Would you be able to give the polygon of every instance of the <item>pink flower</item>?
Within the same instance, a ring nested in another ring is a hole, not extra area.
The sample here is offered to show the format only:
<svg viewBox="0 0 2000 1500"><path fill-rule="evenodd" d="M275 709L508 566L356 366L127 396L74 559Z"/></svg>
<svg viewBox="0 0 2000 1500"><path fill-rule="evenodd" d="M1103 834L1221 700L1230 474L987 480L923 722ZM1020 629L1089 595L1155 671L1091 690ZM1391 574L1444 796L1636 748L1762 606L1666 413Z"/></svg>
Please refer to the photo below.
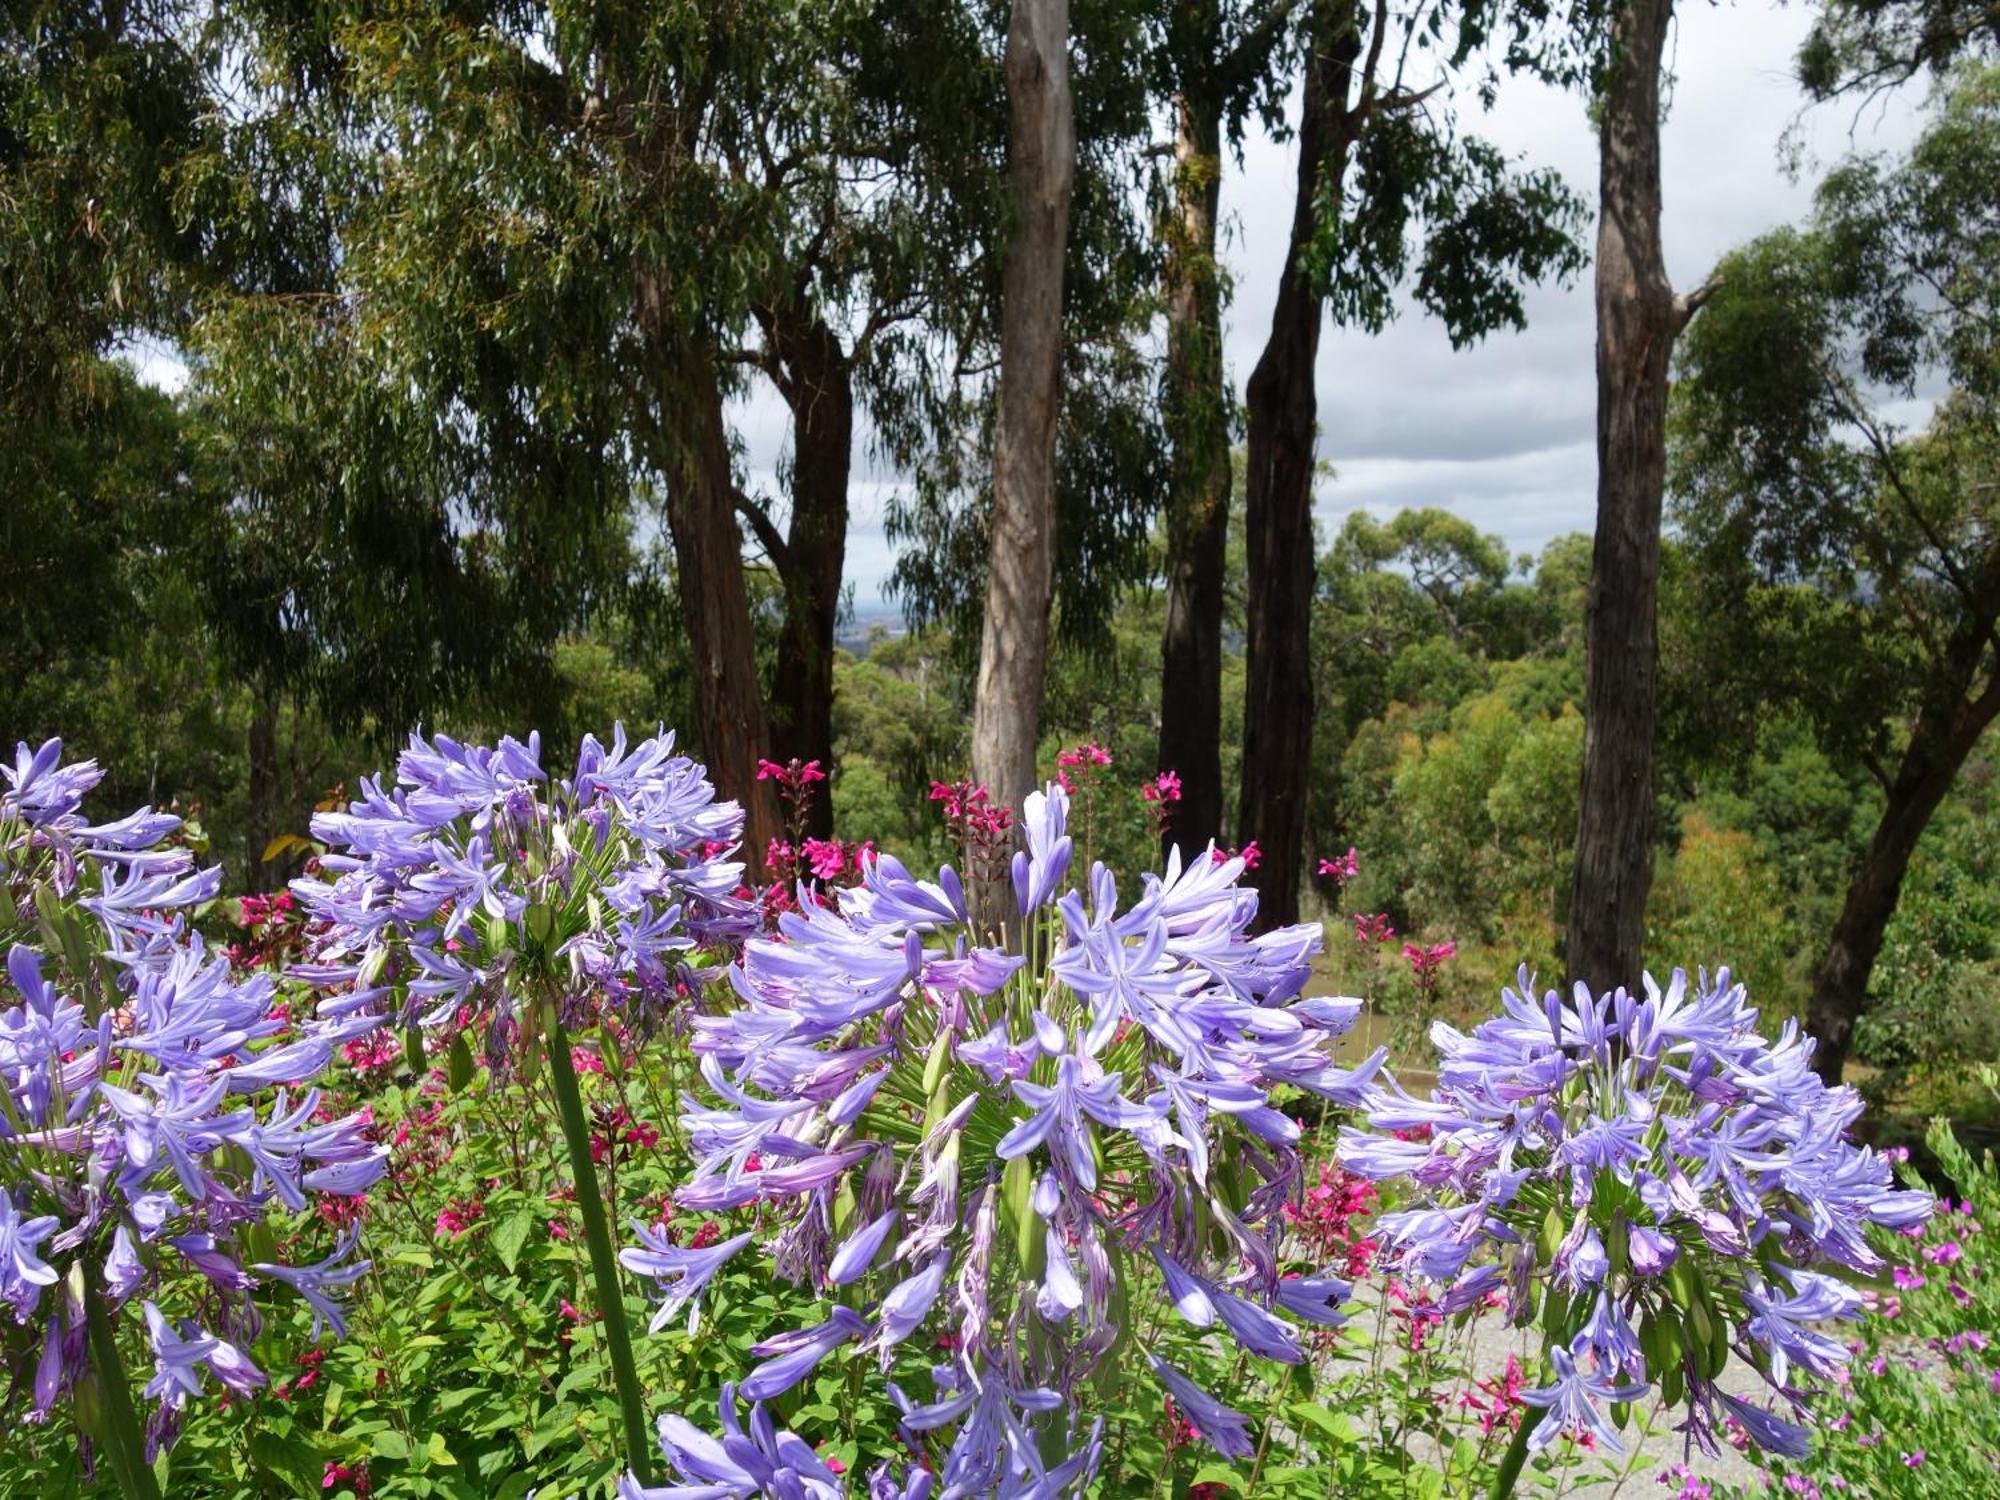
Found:
<svg viewBox="0 0 2000 1500"><path fill-rule="evenodd" d="M1141 794L1144 801L1177 802L1182 798L1181 780L1175 771L1167 770L1161 772L1151 781L1142 786Z"/></svg>
<svg viewBox="0 0 2000 1500"><path fill-rule="evenodd" d="M1414 944L1406 943L1402 950L1402 955L1420 980L1427 978L1443 963L1456 957L1455 942L1447 941L1427 948Z"/></svg>
<svg viewBox="0 0 2000 1500"><path fill-rule="evenodd" d="M1962 1257L1963 1252L1957 1241L1953 1240L1924 1249L1924 1257L1937 1265L1949 1265L1958 1262Z"/></svg>
<svg viewBox="0 0 2000 1500"><path fill-rule="evenodd" d="M343 1483L350 1485L357 1495L365 1496L371 1493L371 1484L366 1460L362 1460L357 1466L350 1467L328 1460L325 1465L322 1483L323 1490L330 1490Z"/></svg>
<svg viewBox="0 0 2000 1500"><path fill-rule="evenodd" d="M1230 850L1219 846L1211 846L1211 861L1216 864L1222 864L1232 859L1241 858L1246 869L1256 869L1261 859L1261 852L1256 841L1252 840L1240 850Z"/></svg>
<svg viewBox="0 0 2000 1500"><path fill-rule="evenodd" d="M1381 943L1395 940L1396 933L1387 913L1369 914L1355 913L1352 918L1356 941L1360 943Z"/></svg>
<svg viewBox="0 0 2000 1500"><path fill-rule="evenodd" d="M1088 742L1058 753L1057 766L1064 768L1108 767L1114 762L1111 754L1096 742Z"/></svg>
<svg viewBox="0 0 2000 1500"><path fill-rule="evenodd" d="M1903 1462L1906 1468L1915 1469L1922 1466L1926 1458L1926 1450L1919 1449L1903 1455Z"/></svg>
<svg viewBox="0 0 2000 1500"><path fill-rule="evenodd" d="M803 852L814 876L823 881L833 881L841 875L848 862L848 850L839 840L809 839L804 842Z"/></svg>
<svg viewBox="0 0 2000 1500"><path fill-rule="evenodd" d="M435 1231L438 1236L460 1237L483 1217L484 1203L477 1198L461 1199L456 1198L449 1201L445 1207L439 1210L435 1222Z"/></svg>
<svg viewBox="0 0 2000 1500"><path fill-rule="evenodd" d="M1701 1478L1685 1464L1677 1464L1657 1476L1657 1483L1662 1486L1679 1485L1673 1492L1672 1500L1709 1500L1712 1495L1712 1487L1709 1481Z"/></svg>
<svg viewBox="0 0 2000 1500"><path fill-rule="evenodd" d="M1318 876L1329 878L1342 885L1358 875L1358 853L1351 846L1346 853L1333 859L1319 859L1317 867Z"/></svg>

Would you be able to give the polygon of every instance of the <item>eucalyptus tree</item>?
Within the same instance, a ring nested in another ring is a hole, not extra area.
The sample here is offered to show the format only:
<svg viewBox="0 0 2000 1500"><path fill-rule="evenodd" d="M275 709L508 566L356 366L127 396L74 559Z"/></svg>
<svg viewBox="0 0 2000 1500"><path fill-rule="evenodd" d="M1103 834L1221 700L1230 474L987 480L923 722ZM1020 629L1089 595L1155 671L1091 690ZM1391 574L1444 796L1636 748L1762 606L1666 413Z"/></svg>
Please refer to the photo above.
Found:
<svg viewBox="0 0 2000 1500"><path fill-rule="evenodd" d="M764 373L791 416L791 449L781 467L789 518L783 534L761 499L738 492L737 508L777 574L784 605L770 685L771 735L777 757L833 763L833 666L854 463L865 441L894 463L922 463L936 438L932 422L949 403L950 370L984 316L988 282L982 252L998 231L992 191L998 175L988 123L1003 105L989 46L990 14L889 2L828 10L813 101L782 123L770 116L752 154L732 157L731 167L784 205L772 223L777 261L768 287L750 301L753 337L723 356ZM821 797L810 808L808 832L831 833L832 800Z"/></svg>
<svg viewBox="0 0 2000 1500"><path fill-rule="evenodd" d="M103 376L99 358L127 335L172 331L217 251L211 202L190 189L182 174L212 143L209 57L192 37L207 9L199 3L167 3L135 13L126 4L63 0L16 0L0 10L0 309L7 332L0 344L0 417L54 417L72 397L89 401Z"/></svg>
<svg viewBox="0 0 2000 1500"><path fill-rule="evenodd" d="M1407 280L1418 304L1441 319L1456 345L1524 321L1521 283L1571 273L1582 263L1571 233L1578 205L1553 172L1519 169L1492 145L1458 132L1451 93L1462 66L1487 36L1485 8L1440 3L1393 15L1385 0L1369 7L1352 0L1313 0L1302 16L1303 79L1295 204L1269 336L1247 385L1246 525L1249 567L1247 678L1238 839L1257 841L1264 857L1254 874L1268 923L1295 920L1303 859L1313 710L1310 635L1316 553L1311 513L1317 441L1316 361L1324 316L1375 333L1396 314L1396 292ZM1489 72L1479 96L1490 99L1495 80Z"/></svg>
<svg viewBox="0 0 2000 1500"><path fill-rule="evenodd" d="M1823 0L1797 58L1799 80L1818 102L1848 96L1870 100L1923 74L1939 78L1960 59L1992 59L2000 54L2000 9L1988 0Z"/></svg>
<svg viewBox="0 0 2000 1500"><path fill-rule="evenodd" d="M1881 792L1876 824L1852 865L1843 903L1817 971L1808 1017L1821 1075L1837 1080L1915 847L1967 758L2000 714L2000 536L1991 519L2000 476L2000 68L1955 73L1920 141L1902 161L1853 158L1822 182L1810 223L1754 241L1725 260L1713 304L1685 341L1674 431L1676 505L1709 600L1707 657L1730 665L1715 693L1718 708L1749 716L1774 703L1805 710L1828 743L1860 759ZM1944 392L1920 430L1898 421L1896 402L1942 384Z"/></svg>
<svg viewBox="0 0 2000 1500"><path fill-rule="evenodd" d="M1008 111L1007 182L1011 225L1002 254L990 551L971 744L973 774L1004 806L1019 807L1037 784L1036 761L1054 579L1056 453L1063 326L1063 282L1076 169L1076 123L1068 60L1070 41L1068 0L1011 0L1005 50Z"/></svg>
<svg viewBox="0 0 2000 1500"><path fill-rule="evenodd" d="M1595 543L1585 626L1585 741L1578 836L1564 954L1571 978L1599 987L1629 982L1641 969L1646 901L1652 876L1655 811L1654 748L1658 710L1658 601L1669 369L1674 342L1714 287L1712 281L1677 297L1666 272L1661 227L1660 145L1661 79L1673 0L1624 0L1609 9L1607 35L1591 72L1597 96L1600 152L1599 223L1595 274L1598 474Z"/></svg>
<svg viewBox="0 0 2000 1500"><path fill-rule="evenodd" d="M1717 285L1715 277L1677 296L1665 270L1661 233L1660 147L1661 83L1674 0L1624 0L1581 7L1569 40L1576 50L1558 70L1588 81L1597 101L1600 148L1600 222L1596 266L1599 485L1596 545L1586 624L1586 737L1580 823L1565 955L1571 977L1597 986L1624 982L1639 970L1653 860L1658 672L1658 597L1669 375L1674 344ZM1982 0L1827 0L1801 52L1798 71L1809 93L1822 99L1853 93L1874 96L1924 71L1940 73L1961 55L1989 53L2000 44L2000 17Z"/></svg>
<svg viewBox="0 0 2000 1500"><path fill-rule="evenodd" d="M1165 619L1162 639L1158 769L1178 774L1182 793L1164 840L1194 848L1224 835L1224 791L1221 752L1223 622L1233 470L1230 439L1236 411L1223 362L1222 313L1229 288L1218 254L1218 213L1225 147L1240 153L1243 130L1253 115L1272 128L1280 124L1289 68L1279 63L1296 39L1297 0L1196 0L1167 7L1155 35L1149 72L1174 126L1168 167L1154 187L1162 246L1161 295L1166 321L1166 360L1161 389L1161 420L1168 451L1164 512Z"/></svg>
<svg viewBox="0 0 2000 1500"><path fill-rule="evenodd" d="M379 462L332 468L323 515L352 509L362 488L419 492L460 543L517 557L572 628L613 602L646 509L657 497L671 542L697 736L724 792L746 803L752 848L777 832L775 801L756 773L764 756L830 760L831 667L859 407L897 404L921 341L897 333L977 281L976 248L958 204L978 197L950 174L988 175L955 114L991 91L977 18L927 18L913 6L781 3L562 8L525 5L298 8L284 1L240 14L253 105L243 121L249 182L269 186L272 162L308 181L330 220L324 282L307 295L216 304L202 374L223 409L257 409L247 370L276 377L317 357L328 415L341 414L350 451L367 439ZM793 417L778 499L746 483L727 402L767 377ZM744 526L776 580L776 646L768 703L758 663L763 589L746 576Z"/></svg>
<svg viewBox="0 0 2000 1500"><path fill-rule="evenodd" d="M250 794L268 826L276 820L270 733L280 692L313 696L319 663L288 653L286 631L233 629L245 603L225 491L214 488L202 424L136 385L112 361L130 349L165 358L186 347L202 304L236 289L292 297L308 287L320 230L317 199L268 174L255 192L227 164L245 140L234 131L234 66L224 15L207 0L175 0L144 6L27 2L0 10L0 323L0 481L16 574L43 596L35 609L10 614L24 638L13 702L16 733L38 720L135 774L136 756L115 756L121 714L175 726L147 758L146 782L114 793L141 801L196 785L213 794L231 785L213 740L250 703ZM428 643L441 623L407 610L365 621L375 634L367 670L351 678L353 717L377 715L408 689L429 706L437 697L420 659L385 649L396 630ZM52 689L66 671L103 688L90 703ZM405 516L371 515L377 533L402 529ZM170 682L172 711L151 699ZM295 620L307 594L294 590L288 604ZM175 641L164 653L147 625Z"/></svg>
<svg viewBox="0 0 2000 1500"><path fill-rule="evenodd" d="M995 72L993 92L956 103L956 116L982 125L986 140L958 144L961 156L987 165L985 199L999 211L967 225L975 261L987 274L932 333L933 358L887 410L882 447L909 477L888 506L886 532L899 549L890 587L911 625L948 624L960 670L977 678L992 618L998 647L1012 659L985 691L985 721L1008 739L1003 755L974 752L974 766L1001 786L1033 761L1040 732L1038 707L1049 648L1104 651L1110 619L1123 592L1153 575L1150 533L1164 483L1156 362L1148 343L1158 305L1158 258L1138 210L1148 170L1145 57L1153 6L1146 0L1107 0L1071 9L1065 59L1074 146L1066 234L1054 236L1056 172L1028 169L1027 142L1013 143L1009 90L1027 107L1028 95ZM1017 49L1016 59L1045 126L1061 106L1042 85L1057 60L1044 49L1044 16L1029 33L1039 65ZM1008 305L1020 316L1035 315L1036 338L1015 341L1017 370L1037 372L1022 409L1007 411ZM1024 472L1020 459L1054 421L1053 460L1046 474ZM1012 4L991 0L976 8L990 32L1010 35ZM1041 182L1041 199L1028 214L1019 205L1030 174ZM1001 489L1030 480L1032 498L1014 488L1001 540ZM1053 307L1062 314L1058 336L1044 339ZM1033 296L1008 294L1009 275Z"/></svg>

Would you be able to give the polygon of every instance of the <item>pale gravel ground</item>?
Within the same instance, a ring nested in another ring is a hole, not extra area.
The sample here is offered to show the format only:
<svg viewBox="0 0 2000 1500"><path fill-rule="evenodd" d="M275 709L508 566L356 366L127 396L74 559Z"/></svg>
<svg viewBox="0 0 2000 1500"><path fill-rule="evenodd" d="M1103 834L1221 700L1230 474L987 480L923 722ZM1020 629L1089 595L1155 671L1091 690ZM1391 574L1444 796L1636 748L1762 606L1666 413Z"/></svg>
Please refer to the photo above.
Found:
<svg viewBox="0 0 2000 1500"><path fill-rule="evenodd" d="M1558 1488L1544 1493L1584 1496L1588 1500L1663 1500L1678 1490L1657 1484L1657 1475L1684 1460L1684 1437L1671 1429L1676 1417L1655 1418L1653 1433L1642 1440L1638 1413L1622 1435L1629 1451L1622 1480L1592 1458L1564 1473ZM1533 1330L1509 1328L1496 1313L1475 1320L1466 1331L1451 1333L1444 1358L1469 1370L1474 1381L1502 1376L1510 1352L1528 1365L1535 1348ZM1716 1484L1756 1485L1761 1473L1744 1456L1725 1444L1713 1459L1697 1451L1685 1458L1691 1471ZM1755 1399L1764 1388L1756 1374L1733 1361L1721 1382L1722 1388L1745 1399ZM1370 1289L1365 1282L1358 1290L1350 1321L1355 1327L1372 1332L1379 1318L1376 1309L1364 1301ZM1529 1495L1532 1470L1524 1476L1519 1493ZM1427 1460L1435 1458L1435 1452L1421 1454Z"/></svg>

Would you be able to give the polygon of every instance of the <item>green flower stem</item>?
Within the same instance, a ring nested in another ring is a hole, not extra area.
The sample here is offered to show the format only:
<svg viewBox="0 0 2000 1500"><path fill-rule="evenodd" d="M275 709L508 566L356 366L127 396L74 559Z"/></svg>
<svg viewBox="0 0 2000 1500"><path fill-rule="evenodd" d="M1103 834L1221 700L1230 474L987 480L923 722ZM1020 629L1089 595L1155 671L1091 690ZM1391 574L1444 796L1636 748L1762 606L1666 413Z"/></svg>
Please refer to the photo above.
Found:
<svg viewBox="0 0 2000 1500"><path fill-rule="evenodd" d="M1521 1422L1495 1474L1493 1484L1489 1493L1489 1500L1509 1500L1526 1461L1531 1435L1545 1415L1547 1409L1539 1407L1526 1407L1523 1411Z"/></svg>
<svg viewBox="0 0 2000 1500"><path fill-rule="evenodd" d="M545 1051L563 1129L594 1280L596 1296L626 1430L629 1466L643 1485L657 1484L657 1468L621 1293L618 1262L591 1153L589 1134L567 1033L551 1007L545 1035Z"/></svg>
<svg viewBox="0 0 2000 1500"><path fill-rule="evenodd" d="M104 1398L105 1438L111 1467L120 1489L131 1500L159 1500L160 1492L152 1468L145 1460L143 1435L120 1358L114 1330L96 1287L92 1286L85 1291L87 1334L93 1367Z"/></svg>

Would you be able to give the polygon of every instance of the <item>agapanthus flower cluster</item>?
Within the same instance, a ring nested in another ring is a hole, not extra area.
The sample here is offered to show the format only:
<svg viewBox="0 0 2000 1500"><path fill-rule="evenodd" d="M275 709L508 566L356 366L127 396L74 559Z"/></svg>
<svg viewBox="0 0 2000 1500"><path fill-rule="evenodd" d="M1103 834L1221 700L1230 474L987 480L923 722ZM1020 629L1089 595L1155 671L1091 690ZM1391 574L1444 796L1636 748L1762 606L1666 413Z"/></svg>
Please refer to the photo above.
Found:
<svg viewBox="0 0 2000 1500"><path fill-rule="evenodd" d="M489 1055L501 1059L520 1022L518 971L524 965L568 1002L586 997L643 1010L697 987L704 977L687 966L697 945L739 937L755 926L754 909L735 896L743 868L730 857L744 821L738 805L718 798L701 765L677 753L667 732L629 746L621 724L608 747L586 735L571 777L553 780L542 768L539 734L485 748L413 735L398 762L394 786L369 778L347 811L314 816L313 836L330 847L316 875L292 885L314 924L311 957L293 972L336 993L320 1010L348 1037L385 1025L432 1028L484 1021Z"/></svg>
<svg viewBox="0 0 2000 1500"><path fill-rule="evenodd" d="M92 761L63 765L59 740L32 751L21 745L0 796L0 1162L0 1296L15 1325L0 1335L0 1357L28 1395L24 1418L44 1421L101 1355L88 1330L93 1315L114 1329L121 1313L142 1327L154 1360L141 1396L150 1399L149 1448L172 1442L184 1403L211 1379L238 1396L267 1383L248 1351L261 1330L256 1291L287 1286L312 1306L315 1328L344 1332L340 1291L367 1270L349 1234L314 1264L279 1264L272 1216L302 1213L321 1196L361 1194L382 1174L386 1151L369 1138L363 1116L330 1117L310 1083L329 1063L328 1038L287 1025L268 973L239 978L188 924L190 911L216 897L221 875L169 841L181 820L146 808L111 823L89 824L78 809L103 774Z"/></svg>
<svg viewBox="0 0 2000 1500"><path fill-rule="evenodd" d="M701 1250L681 1249L645 1227L623 1262L665 1289L656 1327L697 1312L703 1288L754 1241L779 1275L825 1293L825 1317L763 1338L735 1393L752 1404L751 1430L771 1433L757 1407L796 1387L828 1360L864 1359L890 1375L910 1468L872 1475L873 1494L1061 1494L1082 1487L1094 1469L1102 1425L1092 1409L1112 1370L1150 1379L1226 1454L1247 1452L1245 1421L1165 1360L1138 1363L1133 1335L1141 1319L1171 1315L1266 1360L1303 1362L1299 1324L1337 1325L1350 1284L1314 1264L1298 1275L1280 1261L1286 1206L1302 1190L1298 1125L1272 1102L1281 1087L1354 1102L1382 1056L1346 1071L1332 1057L1361 1002L1301 998L1321 938L1316 924L1250 935L1256 895L1240 886L1241 861L1174 857L1125 904L1108 869L1092 868L1086 892L1068 888L1067 795L1054 785L1025 799L1022 850L1011 864L1016 924L1008 948L975 939L960 878L949 866L925 881L885 853L871 859L861 886L785 917L777 940L752 940L731 976L738 1004L694 1019L693 1046L709 1089L683 1115L698 1165L674 1198L686 1210L758 1209L755 1227ZM797 1462L789 1490L762 1476L788 1452L780 1434L728 1444L730 1475L676 1414L665 1450L684 1483L724 1485L714 1493L815 1493L824 1480Z"/></svg>
<svg viewBox="0 0 2000 1500"><path fill-rule="evenodd" d="M1612 1408L1658 1390L1668 1407L1685 1407L1689 1441L1714 1452L1717 1427L1731 1419L1765 1450L1802 1454L1813 1384L1841 1378L1849 1348L1824 1325L1861 1315L1864 1299L1850 1278L1880 1270L1869 1226L1910 1227L1932 1211L1927 1194L1896 1189L1886 1160L1848 1139L1862 1102L1850 1087L1826 1087L1811 1069L1812 1042L1788 1021L1775 1043L1758 1034L1758 1014L1726 969L1692 982L1678 970L1666 987L1536 996L1526 970L1504 996L1504 1012L1467 1035L1441 1022L1431 1029L1440 1056L1437 1088L1417 1100L1388 1081L1370 1091L1368 1122L1382 1134L1343 1131L1340 1161L1373 1179L1407 1178L1424 1200L1375 1222L1388 1268L1438 1285L1446 1313L1466 1311L1501 1290L1513 1322L1539 1323L1546 1337L1549 1381L1520 1398L1543 1413L1528 1442L1537 1449L1572 1429L1620 1452ZM1765 1380L1771 1396L1760 1405L1719 1389L1732 1350Z"/></svg>

